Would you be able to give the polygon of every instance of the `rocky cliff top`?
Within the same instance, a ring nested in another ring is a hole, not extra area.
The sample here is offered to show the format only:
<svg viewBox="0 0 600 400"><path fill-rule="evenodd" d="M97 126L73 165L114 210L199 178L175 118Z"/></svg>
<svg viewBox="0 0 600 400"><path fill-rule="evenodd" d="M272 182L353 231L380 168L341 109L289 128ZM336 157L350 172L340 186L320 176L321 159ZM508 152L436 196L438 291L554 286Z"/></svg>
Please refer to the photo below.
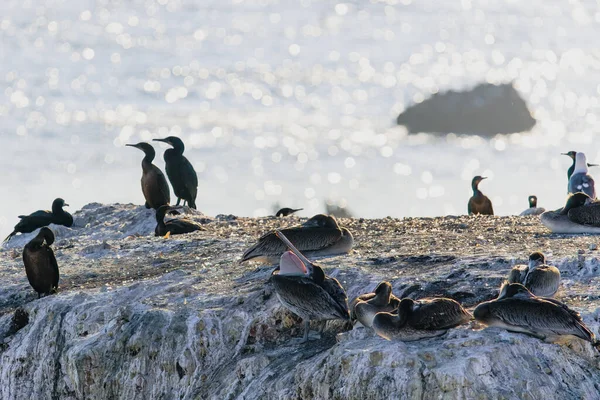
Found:
<svg viewBox="0 0 600 400"><path fill-rule="evenodd" d="M60 293L39 300L27 281L21 259L22 247L34 234L15 236L0 252L2 287L0 294L0 397L10 399L48 398L75 399L125 398L130 399L283 398L425 398L598 398L600 391L600 358L589 344L575 340L567 346L545 343L530 337L497 329L480 330L476 324L466 325L437 338L408 343L385 341L360 326L349 331L340 322L313 323L312 329L322 329L321 338L302 345L293 340L303 332L300 320L281 306L267 281L274 267L237 262L244 250L268 229L297 224L302 218L245 218L230 216L207 217L191 209L186 216L202 223L205 230L168 238L154 237L154 212L138 206L89 204L75 214L73 228L51 226L58 238L53 246L61 270ZM542 250L551 264L560 267L563 280L558 298L581 313L585 322L597 335L600 324L598 237L553 235L534 217L446 217L439 218L387 219L340 219L340 223L352 230L357 244L350 254L317 260L329 274L341 281L350 298L371 290L383 279L391 281L396 295L416 298L441 295L455 298L468 307L497 296L500 283L514 263L525 263L531 251ZM29 321L20 331L13 321L17 308L26 312Z"/></svg>

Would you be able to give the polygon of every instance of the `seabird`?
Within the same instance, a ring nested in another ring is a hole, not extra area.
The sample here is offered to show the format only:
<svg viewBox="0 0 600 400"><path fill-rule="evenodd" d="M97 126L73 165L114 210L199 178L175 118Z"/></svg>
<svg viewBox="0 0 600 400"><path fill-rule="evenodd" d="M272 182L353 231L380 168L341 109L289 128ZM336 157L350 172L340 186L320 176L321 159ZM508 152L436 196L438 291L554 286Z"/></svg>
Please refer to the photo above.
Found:
<svg viewBox="0 0 600 400"><path fill-rule="evenodd" d="M583 233L600 234L600 202L594 202L586 193L579 192L574 194L570 194L567 199L566 205L561 209L553 211L547 211L540 216L541 223L555 233L578 234Z"/></svg>
<svg viewBox="0 0 600 400"><path fill-rule="evenodd" d="M303 319L305 328L303 342L307 342L310 325L310 320L329 320L334 319L349 320L350 318L345 290L337 280L326 275L321 267L308 260L285 236L282 232L276 231L276 235L292 251L286 251L281 255L279 268L272 273L271 280L276 294L282 304L291 311Z"/></svg>
<svg viewBox="0 0 600 400"><path fill-rule="evenodd" d="M192 221L177 218L169 220L165 222L164 220L166 213L172 208L167 205L163 205L156 210L156 215L157 225L155 229L155 236L164 236L169 232L171 235L188 233L204 229L199 225Z"/></svg>
<svg viewBox="0 0 600 400"><path fill-rule="evenodd" d="M19 215L20 221L15 226L13 232L3 241L5 242L9 241L14 236L18 233L29 233L39 228L53 224L62 225L70 228L73 224L73 218L71 214L63 210L63 207L68 206L63 199L57 198L52 202L52 211L39 210L26 216L24 215Z"/></svg>
<svg viewBox="0 0 600 400"><path fill-rule="evenodd" d="M399 308L400 300L392 294L392 286L388 281L383 281L378 285L373 293L369 293L358 296L352 303L351 308L352 312L351 315L352 319L357 319L364 327L372 327L372 321L376 314L380 312L394 312Z"/></svg>
<svg viewBox="0 0 600 400"><path fill-rule="evenodd" d="M395 339L405 341L411 341L443 335L449 329L465 323L472 319L471 314L467 311L455 300L446 298L426 298L418 300L403 298L400 302L397 314L384 312L376 314L372 323L372 327L379 336L389 340Z"/></svg>
<svg viewBox="0 0 600 400"><path fill-rule="evenodd" d="M146 208L158 209L161 205L168 205L170 202L170 193L168 184L164 175L152 162L155 157L155 150L150 144L143 142L135 144L126 144L126 146L134 147L141 150L146 154L142 161L142 172L141 185L145 200L145 204Z"/></svg>
<svg viewBox="0 0 600 400"><path fill-rule="evenodd" d="M285 207L287 208L282 208L276 213L276 217L285 217L290 215L298 211L304 210L302 209L304 208L295 209L289 208Z"/></svg>
<svg viewBox="0 0 600 400"><path fill-rule="evenodd" d="M301 225L280 230L298 249L310 257L340 254L349 252L353 245L353 236L347 228L340 227L334 217L322 214L317 214ZM241 262L251 260L260 262L275 263L287 248L277 237L275 231L271 231L259 238L258 242L244 252Z"/></svg>
<svg viewBox="0 0 600 400"><path fill-rule="evenodd" d="M590 342L596 346L595 335L585 326L579 314L555 299L538 297L533 294L524 286L518 283L505 283L501 288L500 294L497 299L478 304L473 313L476 320L488 326L500 327L513 332L525 333L543 340L555 341L565 336L574 336Z"/></svg>
<svg viewBox="0 0 600 400"><path fill-rule="evenodd" d="M167 149L164 153L165 169L172 186L177 199L176 205L180 204L181 198L190 207L196 209L196 203L198 180L197 175L192 165L183 154L185 147L183 142L179 137L172 136L162 139L154 139L152 140L166 143L172 146L172 149Z"/></svg>
<svg viewBox="0 0 600 400"><path fill-rule="evenodd" d="M536 296L541 297L553 297L559 289L560 279L560 271L554 266L546 265L546 260L544 254L540 252L535 252L530 255L528 265L518 265L512 268L507 279L508 283L519 283L523 285Z"/></svg>
<svg viewBox="0 0 600 400"><path fill-rule="evenodd" d="M488 177L475 176L472 181L473 196L469 199L468 206L468 214L471 215L475 214L490 215L494 215L492 204L491 200L481 192L478 188L479 183Z"/></svg>
<svg viewBox="0 0 600 400"><path fill-rule="evenodd" d="M523 211L520 215L521 216L533 216L542 214L545 210L544 208L538 207L537 206L537 197L534 195L532 195L528 197L529 204L529 208Z"/></svg>
<svg viewBox="0 0 600 400"><path fill-rule="evenodd" d="M575 159L575 166L574 171L569 180L568 192L571 193L583 192L595 200L596 198L595 185L592 176L588 172L588 167L586 161L586 157L584 153L578 152Z"/></svg>
<svg viewBox="0 0 600 400"><path fill-rule="evenodd" d="M35 238L25 245L23 252L23 260L27 277L31 286L38 294L38 299L43 294L48 295L57 291L59 279L59 272L58 265L51 246L56 238L53 233L48 227L42 227Z"/></svg>
<svg viewBox="0 0 600 400"><path fill-rule="evenodd" d="M565 155L569 156L572 160L572 165L568 168L567 175L569 181L575 169L576 154L578 153L575 151L570 151L566 153L561 153L561 155ZM590 167L594 166L598 166L598 164L595 164L587 163L587 166Z"/></svg>

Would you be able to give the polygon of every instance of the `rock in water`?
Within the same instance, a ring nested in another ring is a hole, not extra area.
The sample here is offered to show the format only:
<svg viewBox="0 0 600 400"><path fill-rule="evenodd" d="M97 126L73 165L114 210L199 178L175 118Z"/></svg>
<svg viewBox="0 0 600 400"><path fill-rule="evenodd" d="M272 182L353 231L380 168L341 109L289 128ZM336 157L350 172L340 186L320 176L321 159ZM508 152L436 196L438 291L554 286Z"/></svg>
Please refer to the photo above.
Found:
<svg viewBox="0 0 600 400"><path fill-rule="evenodd" d="M428 132L433 133L440 133L475 134L483 136L493 136L497 134L503 134L528 131L535 125L536 121L531 115L525 102L511 84L496 85L483 83L470 90L461 92L451 91L436 94L421 103L412 105L398 116L397 123L406 126L410 133Z"/></svg>

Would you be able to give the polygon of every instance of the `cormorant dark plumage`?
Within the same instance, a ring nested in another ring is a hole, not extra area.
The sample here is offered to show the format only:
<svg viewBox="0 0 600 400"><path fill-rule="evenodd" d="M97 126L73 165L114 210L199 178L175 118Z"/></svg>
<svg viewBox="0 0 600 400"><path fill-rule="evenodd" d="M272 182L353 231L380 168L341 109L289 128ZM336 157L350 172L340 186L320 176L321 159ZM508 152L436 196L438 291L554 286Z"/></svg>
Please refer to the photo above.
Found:
<svg viewBox="0 0 600 400"><path fill-rule="evenodd" d="M30 284L38 294L38 298L43 294L48 295L57 291L59 279L59 272L58 265L51 246L56 238L53 233L48 227L42 227L36 237L26 244L23 251L23 260L28 280Z"/></svg>
<svg viewBox="0 0 600 400"><path fill-rule="evenodd" d="M569 180L568 193L584 192L593 199L596 200L595 183L593 177L588 173L588 169L586 161L586 157L584 153L578 152L575 159L575 168Z"/></svg>
<svg viewBox="0 0 600 400"><path fill-rule="evenodd" d="M332 216L321 214L317 214L309 219L302 225L280 230L298 249L310 257L340 254L349 252L353 245L353 237L349 230L339 226L336 219ZM250 260L264 262L275 263L287 248L276 235L275 231L271 231L261 237L255 245L246 250L242 257L241 262Z"/></svg>
<svg viewBox="0 0 600 400"><path fill-rule="evenodd" d="M143 142L135 144L127 144L125 145L140 149L146 154L142 161L142 172L141 185L145 200L145 204L146 208L151 208L156 210L161 206L170 204L170 192L168 184L164 175L152 162L155 157L155 150L150 144Z"/></svg>
<svg viewBox="0 0 600 400"><path fill-rule="evenodd" d="M183 234L192 232L202 230L202 227L195 222L183 219L172 219L165 222L164 219L167 212L172 207L165 205L163 205L156 210L156 215L157 225L155 229L155 236L165 236L168 232L172 235L179 234Z"/></svg>
<svg viewBox="0 0 600 400"><path fill-rule="evenodd" d="M542 214L545 210L544 208L538 207L537 206L537 196L533 195L528 196L529 208L524 211L519 215L522 216L533 216Z"/></svg>
<svg viewBox="0 0 600 400"><path fill-rule="evenodd" d="M397 314L384 312L376 314L372 324L373 328L378 335L389 340L396 339L404 341L410 341L442 335L449 329L465 323L472 319L472 315L453 299L443 298L428 298L417 300L413 300L409 298L405 298L400 301Z"/></svg>
<svg viewBox="0 0 600 400"><path fill-rule="evenodd" d="M399 308L400 300L392 292L392 286L388 281L383 281L378 285L373 293L367 293L359 296L351 303L351 318L359 321L364 327L372 327L373 320L376 314L380 312L394 312Z"/></svg>
<svg viewBox="0 0 600 400"><path fill-rule="evenodd" d="M479 183L483 180L488 178L479 176L475 176L472 181L472 185L473 195L469 200L468 205L468 214L471 215L475 214L490 215L494 215L492 204L489 198L482 193L478 188Z"/></svg>
<svg viewBox="0 0 600 400"><path fill-rule="evenodd" d="M289 208L285 207L287 208L282 208L276 213L276 217L283 217L288 216L298 211L303 210L303 208L295 209Z"/></svg>
<svg viewBox="0 0 600 400"><path fill-rule="evenodd" d="M540 218L541 222L554 233L567 233L576 234L583 233L600 234L600 202L593 201L588 195L582 192L570 194L567 199L566 205L561 209L553 211L548 211L542 214Z"/></svg>
<svg viewBox="0 0 600 400"><path fill-rule="evenodd" d="M192 165L183 154L185 147L183 142L179 137L172 136L162 139L154 139L152 140L166 143L172 146L172 149L167 149L164 153L165 167L167 175L177 198L176 206L180 204L180 200L183 199L189 207L196 209L196 203L198 180L197 175Z"/></svg>
<svg viewBox="0 0 600 400"><path fill-rule="evenodd" d="M62 198L58 198L53 201L51 211L43 210L39 210L27 216L21 215L17 217L21 219L15 226L13 231L4 241L8 241L18 233L29 233L39 228L53 224L61 225L69 227L73 226L73 218L70 213L63 210L63 207L68 206Z"/></svg>
<svg viewBox="0 0 600 400"><path fill-rule="evenodd" d="M575 169L576 157L577 152L575 151L570 151L566 153L561 153L561 155L565 155L569 156L572 160L572 165L568 168L567 175L569 181ZM598 166L598 164L595 164L587 163L588 168L589 167Z"/></svg>
<svg viewBox="0 0 600 400"><path fill-rule="evenodd" d="M494 326L501 327L509 331L525 333L549 341L555 341L564 336L574 336L590 342L597 347L597 343L594 334L585 326L579 314L555 299L538 297L533 294L522 285L518 283L505 283L501 288L499 298L482 303L476 307L473 314L476 320L488 326Z"/></svg>
<svg viewBox="0 0 600 400"><path fill-rule="evenodd" d="M321 267L311 262L297 249L291 243L281 232L277 232L277 236L291 249L282 254L280 261L279 273L272 272L271 280L278 298L285 307L303 319L305 327L303 342L307 342L310 325L310 320L324 320L337 319L350 320L346 293L339 281L326 275Z"/></svg>

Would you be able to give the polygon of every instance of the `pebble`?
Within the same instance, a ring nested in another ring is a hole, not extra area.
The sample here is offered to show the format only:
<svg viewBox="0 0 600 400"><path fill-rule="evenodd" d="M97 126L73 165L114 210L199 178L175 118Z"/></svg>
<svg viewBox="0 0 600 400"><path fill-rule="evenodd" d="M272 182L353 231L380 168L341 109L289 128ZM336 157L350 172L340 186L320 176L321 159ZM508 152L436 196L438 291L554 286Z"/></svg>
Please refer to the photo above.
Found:
<svg viewBox="0 0 600 400"><path fill-rule="evenodd" d="M598 249L596 248L598 247L596 243L592 243L590 244L589 245L589 250L593 251Z"/></svg>

